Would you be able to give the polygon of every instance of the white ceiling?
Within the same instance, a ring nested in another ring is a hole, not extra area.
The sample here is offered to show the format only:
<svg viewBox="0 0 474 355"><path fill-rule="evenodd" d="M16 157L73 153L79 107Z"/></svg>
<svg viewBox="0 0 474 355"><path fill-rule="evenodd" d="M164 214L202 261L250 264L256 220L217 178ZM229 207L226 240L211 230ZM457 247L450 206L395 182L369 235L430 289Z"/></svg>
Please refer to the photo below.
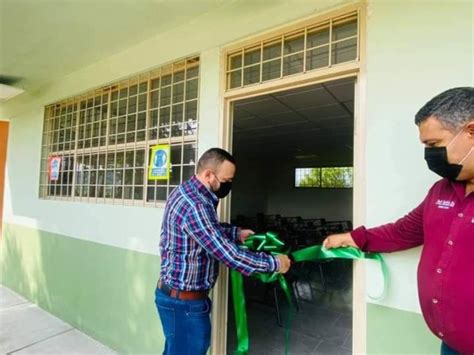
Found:
<svg viewBox="0 0 474 355"><path fill-rule="evenodd" d="M330 163L340 165L352 164L353 158L353 140L354 120L353 116L354 96L354 79L345 79L261 96L240 101L234 104L234 153L237 157L244 156L251 158L262 157L266 159L276 158L290 160L304 165L317 163L326 164Z"/></svg>
<svg viewBox="0 0 474 355"><path fill-rule="evenodd" d="M61 77L104 58L124 50L161 32L169 30L230 2L229 0L78 0L0 0L0 76L13 76L21 80L13 85L25 88L29 88Z"/></svg>

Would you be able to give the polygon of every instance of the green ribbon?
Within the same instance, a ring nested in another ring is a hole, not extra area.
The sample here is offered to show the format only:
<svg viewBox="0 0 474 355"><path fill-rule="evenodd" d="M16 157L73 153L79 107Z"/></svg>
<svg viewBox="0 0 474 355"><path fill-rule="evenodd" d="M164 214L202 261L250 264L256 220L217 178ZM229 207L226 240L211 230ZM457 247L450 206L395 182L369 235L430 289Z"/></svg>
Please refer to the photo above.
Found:
<svg viewBox="0 0 474 355"><path fill-rule="evenodd" d="M326 249L320 245L315 245L298 250L292 253L278 237L276 233L270 232L263 234L258 234L248 237L243 244L243 248L255 251L264 251L275 255L282 254L288 255L295 262L312 261L334 259L370 259L379 261L383 277L384 285L383 290L380 295L374 297L368 296L373 299L381 299L385 296L388 285L388 269L382 256L377 253L365 253L356 248L350 247L331 249ZM231 279L234 311L237 335L237 348L235 352L236 355L247 355L249 347L249 340L246 307L242 275L235 270L231 270ZM292 291L284 276L277 272L272 273L263 273L253 274L252 278L257 279L265 283L278 282L284 293L290 306L285 332L285 354L288 354L289 332L292 310L294 306L292 296Z"/></svg>

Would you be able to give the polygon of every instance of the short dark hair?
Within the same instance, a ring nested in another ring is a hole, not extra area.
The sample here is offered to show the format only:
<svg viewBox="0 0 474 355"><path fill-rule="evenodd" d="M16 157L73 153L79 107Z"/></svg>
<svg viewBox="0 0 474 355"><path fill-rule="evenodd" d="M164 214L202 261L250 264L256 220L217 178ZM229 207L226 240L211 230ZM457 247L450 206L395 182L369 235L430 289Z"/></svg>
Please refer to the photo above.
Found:
<svg viewBox="0 0 474 355"><path fill-rule="evenodd" d="M197 167L197 171L198 173L204 170L209 168L214 170L218 169L221 164L225 161L228 161L235 165L237 164L233 156L228 152L220 148L211 148L204 153L199 159Z"/></svg>
<svg viewBox="0 0 474 355"><path fill-rule="evenodd" d="M441 93L430 100L419 110L415 116L415 124L419 125L423 121L432 116L439 120L446 128L453 130L458 130L467 123L474 118L474 87L459 87L447 90Z"/></svg>

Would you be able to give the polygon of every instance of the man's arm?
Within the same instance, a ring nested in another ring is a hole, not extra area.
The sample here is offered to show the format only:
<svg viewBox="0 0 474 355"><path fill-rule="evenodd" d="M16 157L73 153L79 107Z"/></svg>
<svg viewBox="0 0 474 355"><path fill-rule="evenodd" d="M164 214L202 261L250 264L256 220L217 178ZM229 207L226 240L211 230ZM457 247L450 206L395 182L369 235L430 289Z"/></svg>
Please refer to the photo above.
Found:
<svg viewBox="0 0 474 355"><path fill-rule="evenodd" d="M338 234L327 237L323 243L327 249L348 246L357 247L365 251L374 252L391 252L404 250L418 246L423 244L424 235L423 230L423 212L426 198L422 203L408 214L395 222L368 229L362 226L349 233Z"/></svg>
<svg viewBox="0 0 474 355"><path fill-rule="evenodd" d="M256 253L240 248L233 242L224 237L224 231L221 226L213 209L207 207L202 204L196 204L187 214L184 224L184 230L202 247L211 255L218 260L222 262L228 267L236 270L247 276L257 272L270 272L277 271L286 272L289 267L289 259L285 256L273 256L262 252Z"/></svg>
<svg viewBox="0 0 474 355"><path fill-rule="evenodd" d="M232 225L228 223L220 223L220 225L224 233L224 236L229 240L233 242L235 242L239 241L239 234L241 229L239 227Z"/></svg>

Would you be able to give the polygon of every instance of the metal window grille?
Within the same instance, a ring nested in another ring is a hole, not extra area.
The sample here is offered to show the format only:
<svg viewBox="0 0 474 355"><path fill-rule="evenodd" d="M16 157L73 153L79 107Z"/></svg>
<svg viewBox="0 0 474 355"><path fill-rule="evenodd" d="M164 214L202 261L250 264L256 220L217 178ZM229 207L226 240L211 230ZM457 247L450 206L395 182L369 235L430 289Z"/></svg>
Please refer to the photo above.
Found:
<svg viewBox="0 0 474 355"><path fill-rule="evenodd" d="M61 199L102 203L152 205L165 201L175 187L194 174L196 166L199 93L199 57L192 57L157 69L45 107L40 182L40 197L48 199ZM169 180L148 180L148 163L151 147L157 144L169 144L171 151L171 169ZM49 178L48 160L55 157L61 157L59 174L56 181Z"/></svg>
<svg viewBox="0 0 474 355"><path fill-rule="evenodd" d="M359 40L358 15L356 12L330 19L324 22L305 27L301 29L259 42L232 52L227 55L227 66L226 70L228 90L245 87L260 83L283 78L291 75L304 73L333 66L339 64L358 60L358 46Z"/></svg>

